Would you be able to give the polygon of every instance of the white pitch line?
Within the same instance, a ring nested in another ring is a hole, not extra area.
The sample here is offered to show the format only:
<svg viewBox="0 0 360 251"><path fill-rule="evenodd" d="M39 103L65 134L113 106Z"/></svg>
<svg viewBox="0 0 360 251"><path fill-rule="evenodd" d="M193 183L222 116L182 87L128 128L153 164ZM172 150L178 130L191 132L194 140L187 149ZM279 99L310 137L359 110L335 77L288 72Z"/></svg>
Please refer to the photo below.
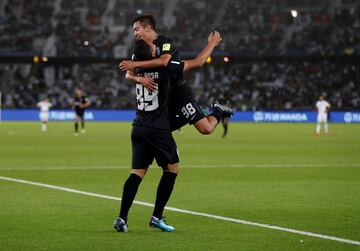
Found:
<svg viewBox="0 0 360 251"><path fill-rule="evenodd" d="M182 209L171 207L165 207L166 210L173 211L188 214L206 217L220 220L238 223L242 224L255 226L270 229L277 230L285 232L293 233L301 235L314 237L324 239L331 240L344 243L356 245L360 246L360 242L358 241L347 239L326 235L310 232L293 229L254 222L238 219L227 217L217 215L204 213ZM122 199L117 197L99 194L58 186L30 181L8 177L0 176L0 180L9 181L25 184L48 188L58 190L90 196L95 197L107 199L120 201ZM134 203L135 204L151 207L155 204L135 200Z"/></svg>
<svg viewBox="0 0 360 251"><path fill-rule="evenodd" d="M328 163L300 164L208 164L210 165L202 164L198 164L188 165L180 163L180 167L185 169L190 168L198 169L223 168L288 168L311 167L320 167L318 168L325 167L360 167L360 163ZM28 171L35 170L93 170L116 169L130 169L130 166L117 165L119 166L91 166L75 167L65 166L43 167L18 167L20 168L10 167L0 168L0 171L25 170L30 170Z"/></svg>

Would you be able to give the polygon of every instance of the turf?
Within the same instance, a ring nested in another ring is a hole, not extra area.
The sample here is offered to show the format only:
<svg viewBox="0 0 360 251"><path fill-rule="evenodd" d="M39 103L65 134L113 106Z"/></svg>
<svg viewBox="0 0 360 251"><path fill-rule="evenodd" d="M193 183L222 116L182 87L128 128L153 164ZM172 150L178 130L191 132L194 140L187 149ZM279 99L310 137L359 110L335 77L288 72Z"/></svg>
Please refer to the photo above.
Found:
<svg viewBox="0 0 360 251"><path fill-rule="evenodd" d="M360 241L360 125L330 124L330 135L315 137L313 124L260 124L232 123L229 127L229 136L225 139L221 139L222 127L210 136L201 136L191 127L185 127L181 133L174 133L180 153L181 169L169 206L184 209L334 236ZM153 208L134 204L131 210L128 233L117 233L111 228L118 211L120 201L104 199L0 180L0 250L220 250L360 250L359 246L220 220L170 211L166 211L167 221L177 228L174 233L165 233L149 228L148 222ZM50 123L48 132L40 133L40 124L27 122L16 123L2 122L0 126L0 176L16 178L71 188L106 195L120 197L123 183L128 176L131 159L130 137L131 123L87 123L87 134L74 137L72 123ZM153 203L157 184L161 174L161 169L153 165L141 185L136 200Z"/></svg>

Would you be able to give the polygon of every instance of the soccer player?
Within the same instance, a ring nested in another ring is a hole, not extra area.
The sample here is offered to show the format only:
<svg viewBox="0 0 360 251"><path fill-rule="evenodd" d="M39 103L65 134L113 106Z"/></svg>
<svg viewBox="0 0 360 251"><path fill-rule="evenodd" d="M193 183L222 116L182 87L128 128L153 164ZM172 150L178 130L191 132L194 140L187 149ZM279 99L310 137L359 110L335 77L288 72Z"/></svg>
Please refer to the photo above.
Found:
<svg viewBox="0 0 360 251"><path fill-rule="evenodd" d="M157 163L164 171L158 186L154 210L149 223L150 226L168 232L174 231L174 227L170 226L164 221L163 212L165 206L171 195L178 172L179 159L177 151L177 147L170 131L170 127L168 111L169 94L170 84L169 77L172 73L167 74L172 70L172 66L179 68L178 62L174 63L170 62L169 68L148 69L137 69L137 75L151 77L157 87L155 91L150 91L141 84L136 84L137 113L134 121L131 135L132 145L132 170L130 175L124 185L119 217L115 220L114 227L118 232L128 232L128 227L127 223L129 210L133 202L139 186L149 167L155 158ZM138 49L142 50L141 41L136 41L134 49L134 54L137 60L148 60L142 57L141 53L138 53Z"/></svg>
<svg viewBox="0 0 360 251"><path fill-rule="evenodd" d="M232 110L219 104L214 104L211 114L205 116L202 110L195 100L194 95L191 89L183 79L182 71L172 77L171 82L172 87L170 95L170 114L171 130L176 130L188 123L193 124L200 133L204 134L208 134L212 133L224 115L228 116L232 116ZM121 70L127 70L126 78L132 81L141 83L152 92L156 89L151 80L136 78L133 72L134 68L143 68L166 67L170 61L179 61L179 56L176 48L173 44L172 40L156 33L155 28L155 21L152 16L139 16L133 22L134 35L138 40L141 39L148 43L152 50L152 54L156 59L145 61L138 61L126 60L121 62L119 66ZM213 50L221 40L221 36L217 31L209 35L207 47L194 59L185 61L183 67L185 71L202 66Z"/></svg>
<svg viewBox="0 0 360 251"><path fill-rule="evenodd" d="M331 107L329 103L326 100L325 101L323 96L320 96L319 99L316 104L317 114L318 112L317 119L317 124L316 131L316 135L320 135L321 128L321 124L325 125L324 126L324 130L325 134L328 134L328 112L329 112Z"/></svg>
<svg viewBox="0 0 360 251"><path fill-rule="evenodd" d="M45 98L44 100L37 103L37 107L41 108L40 109L39 117L41 122L41 131L43 132L47 131L47 125L49 118L49 110L52 106L52 104L50 103L48 98Z"/></svg>
<svg viewBox="0 0 360 251"><path fill-rule="evenodd" d="M84 117L85 109L90 106L90 102L87 96L84 95L82 91L78 86L76 89L75 87L75 94L74 99L73 108L75 112L76 117L75 118L75 126L74 124L75 130L75 134L73 135L78 136L79 134L78 129L79 125L78 125L80 122L81 126L81 133L85 133L85 124Z"/></svg>

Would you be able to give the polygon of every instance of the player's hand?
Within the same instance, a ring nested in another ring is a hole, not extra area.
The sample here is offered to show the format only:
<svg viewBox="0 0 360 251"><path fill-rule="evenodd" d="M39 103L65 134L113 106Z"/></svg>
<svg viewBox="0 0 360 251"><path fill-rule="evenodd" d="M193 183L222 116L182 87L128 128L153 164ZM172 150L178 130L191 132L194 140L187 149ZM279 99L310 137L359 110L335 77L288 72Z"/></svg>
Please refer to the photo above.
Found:
<svg viewBox="0 0 360 251"><path fill-rule="evenodd" d="M139 81L137 81L150 91L153 92L157 90L157 85L156 83L152 78L148 77L139 77Z"/></svg>
<svg viewBox="0 0 360 251"><path fill-rule="evenodd" d="M214 44L212 45L216 46L221 42L222 38L219 32L218 31L215 31L211 32L208 38L208 43L210 44Z"/></svg>
<svg viewBox="0 0 360 251"><path fill-rule="evenodd" d="M135 63L134 61L130 60L124 60L119 64L119 68L123 71L127 71L128 70L132 71L136 68Z"/></svg>

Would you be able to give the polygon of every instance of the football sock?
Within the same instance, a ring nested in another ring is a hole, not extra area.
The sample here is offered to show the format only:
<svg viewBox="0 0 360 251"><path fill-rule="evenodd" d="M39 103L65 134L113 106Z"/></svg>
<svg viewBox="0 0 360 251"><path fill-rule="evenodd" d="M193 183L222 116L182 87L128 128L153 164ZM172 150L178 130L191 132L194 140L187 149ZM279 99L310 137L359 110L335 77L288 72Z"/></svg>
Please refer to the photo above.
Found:
<svg viewBox="0 0 360 251"><path fill-rule="evenodd" d="M227 134L228 129L228 125L227 124L223 124L224 132L222 137L225 137Z"/></svg>
<svg viewBox="0 0 360 251"><path fill-rule="evenodd" d="M324 125L324 129L325 133L328 133L328 124L326 122Z"/></svg>
<svg viewBox="0 0 360 251"><path fill-rule="evenodd" d="M84 129L85 125L84 121L82 121L81 124L81 128Z"/></svg>
<svg viewBox="0 0 360 251"><path fill-rule="evenodd" d="M153 213L153 217L154 216L160 219L163 215L163 210L169 199L173 190L173 189L177 175L176 173L167 172L163 172L163 174L160 181L157 189L157 193L155 205Z"/></svg>
<svg viewBox="0 0 360 251"><path fill-rule="evenodd" d="M321 125L319 124L317 124L316 131L317 135L318 134L320 133L320 129Z"/></svg>
<svg viewBox="0 0 360 251"><path fill-rule="evenodd" d="M218 123L221 121L223 114L223 112L219 109L213 109L212 113L208 116L213 116L217 119Z"/></svg>
<svg viewBox="0 0 360 251"><path fill-rule="evenodd" d="M119 217L123 219L126 223L127 221L128 213L137 192L139 186L142 180L142 178L137 175L132 173L128 178L124 184L120 210Z"/></svg>
<svg viewBox="0 0 360 251"><path fill-rule="evenodd" d="M79 123L75 122L75 132L78 133L78 124Z"/></svg>

